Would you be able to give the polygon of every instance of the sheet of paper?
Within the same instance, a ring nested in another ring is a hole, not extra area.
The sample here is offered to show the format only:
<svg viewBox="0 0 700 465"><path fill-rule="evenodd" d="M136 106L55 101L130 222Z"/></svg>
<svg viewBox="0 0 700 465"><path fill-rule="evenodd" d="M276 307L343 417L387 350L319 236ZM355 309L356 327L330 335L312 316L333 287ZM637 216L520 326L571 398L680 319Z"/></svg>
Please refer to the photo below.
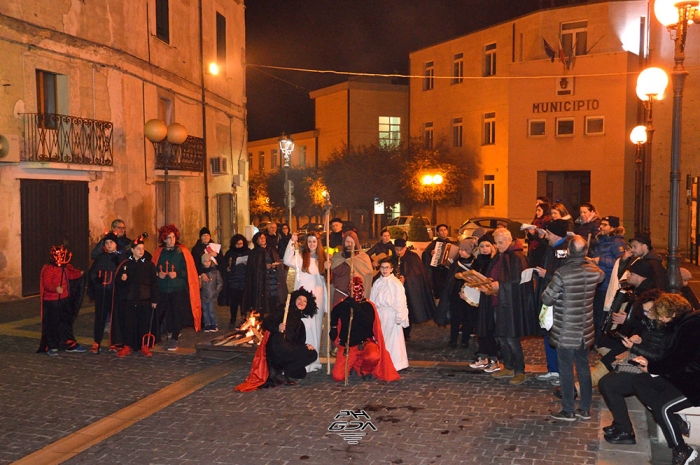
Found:
<svg viewBox="0 0 700 465"><path fill-rule="evenodd" d="M247 265L248 258L247 254L246 256L242 256L237 258L236 261L236 265L243 264Z"/></svg>
<svg viewBox="0 0 700 465"><path fill-rule="evenodd" d="M205 249L206 252L210 252L212 251L216 253L217 254L219 254L221 250L221 244L213 243L209 243Z"/></svg>
<svg viewBox="0 0 700 465"><path fill-rule="evenodd" d="M521 284L532 281L532 276L536 269L534 268L526 268L528 269L524 269L521 273L521 280L520 282Z"/></svg>

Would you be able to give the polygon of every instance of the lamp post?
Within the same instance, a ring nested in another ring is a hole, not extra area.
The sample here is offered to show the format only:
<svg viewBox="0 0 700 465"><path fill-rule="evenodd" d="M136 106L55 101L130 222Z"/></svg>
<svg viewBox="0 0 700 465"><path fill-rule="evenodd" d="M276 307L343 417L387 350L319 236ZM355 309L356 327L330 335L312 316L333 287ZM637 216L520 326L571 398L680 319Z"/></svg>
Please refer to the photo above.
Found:
<svg viewBox="0 0 700 465"><path fill-rule="evenodd" d="M636 145L635 172L635 201L634 224L634 229L635 235L639 234L642 229L642 221L644 208L643 195L643 162L641 153L642 151L642 145L647 142L647 134L646 127L642 125L634 127L630 135L630 140Z"/></svg>
<svg viewBox="0 0 700 465"><path fill-rule="evenodd" d="M669 288L671 292L678 293L681 286L681 280L679 264L680 255L678 249L678 230L680 203L680 176L682 104L684 83L688 73L684 66L685 54L685 45L689 23L700 21L700 13L698 9L700 1L696 0L679 1L675 0L656 0L654 7L655 14L660 23L667 27L675 44L674 49L674 67L672 72L673 94L672 138L671 151L669 215L668 248L668 268Z"/></svg>
<svg viewBox="0 0 700 465"><path fill-rule="evenodd" d="M652 113L654 100L661 100L668 83L668 77L662 69L653 67L644 70L638 75L637 82L636 91L639 98L643 102L645 110L646 138L646 143L643 160L643 172L642 176L643 184L642 196L637 199L643 206L640 219L640 231L635 228L635 232L639 232L650 233L650 215L651 181L652 143L654 130Z"/></svg>
<svg viewBox="0 0 700 465"><path fill-rule="evenodd" d="M436 225L436 207L434 202L435 196L435 191L439 185L443 183L443 176L439 174L426 174L421 178L421 183L426 186L431 186L431 221L432 225Z"/></svg>
<svg viewBox="0 0 700 465"><path fill-rule="evenodd" d="M144 125L144 133L147 139L152 142L156 159L162 158L164 169L164 223L168 225L168 171L170 162L175 148L179 151L182 143L184 143L188 136L186 127L179 123L173 123L168 126L161 120L157 119L151 119ZM166 138L170 145L161 150L159 150L161 144Z"/></svg>
<svg viewBox="0 0 700 465"><path fill-rule="evenodd" d="M292 196L293 188L293 183L288 179L291 157L291 155L294 149L294 142L292 138L284 133L278 139L280 151L283 155L284 160L285 182L284 190L285 194L285 201L288 211L288 224L291 230L292 224L291 218L292 216L292 209L294 205L294 197Z"/></svg>

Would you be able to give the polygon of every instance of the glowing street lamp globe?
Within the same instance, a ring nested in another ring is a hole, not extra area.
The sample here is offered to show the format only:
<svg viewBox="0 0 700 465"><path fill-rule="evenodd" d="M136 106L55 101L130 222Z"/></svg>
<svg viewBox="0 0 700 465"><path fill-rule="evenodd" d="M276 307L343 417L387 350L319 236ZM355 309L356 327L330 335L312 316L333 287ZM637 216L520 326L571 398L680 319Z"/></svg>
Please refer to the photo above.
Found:
<svg viewBox="0 0 700 465"><path fill-rule="evenodd" d="M649 100L652 97L660 101L663 98L664 92L668 84L668 77L665 71L657 67L650 67L642 71L637 78L636 92L640 100L645 101Z"/></svg>
<svg viewBox="0 0 700 465"><path fill-rule="evenodd" d="M647 141L647 131L645 126L639 125L634 128L631 132L630 137L631 142L635 144L645 144Z"/></svg>

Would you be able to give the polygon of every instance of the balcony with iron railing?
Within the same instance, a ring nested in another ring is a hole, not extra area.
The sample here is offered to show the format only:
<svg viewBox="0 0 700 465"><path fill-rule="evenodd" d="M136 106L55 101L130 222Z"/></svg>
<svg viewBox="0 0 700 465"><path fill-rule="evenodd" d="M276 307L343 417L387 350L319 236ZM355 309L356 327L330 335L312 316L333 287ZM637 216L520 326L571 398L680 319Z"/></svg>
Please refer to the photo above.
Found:
<svg viewBox="0 0 700 465"><path fill-rule="evenodd" d="M83 165L106 166L112 166L113 162L112 136L113 132L113 122L95 120L67 115L53 114L24 113L24 150L21 156L21 161L30 162L51 162Z"/></svg>
<svg viewBox="0 0 700 465"><path fill-rule="evenodd" d="M20 157L22 162L60 163L84 166L109 167L113 166L113 147L112 142L113 122L56 114L24 113L24 149ZM205 160L205 150L203 138L188 136L184 143L179 147L166 141L156 144L156 169L162 170L166 168L173 170L187 171L203 173Z"/></svg>

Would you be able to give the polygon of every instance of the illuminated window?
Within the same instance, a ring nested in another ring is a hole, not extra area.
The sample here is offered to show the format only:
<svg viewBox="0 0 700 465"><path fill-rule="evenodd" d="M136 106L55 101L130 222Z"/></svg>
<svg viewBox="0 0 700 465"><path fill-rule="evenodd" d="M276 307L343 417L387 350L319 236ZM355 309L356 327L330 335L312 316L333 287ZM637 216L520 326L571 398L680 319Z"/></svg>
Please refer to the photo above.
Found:
<svg viewBox="0 0 700 465"><path fill-rule="evenodd" d="M496 140L496 113L494 112L484 113L483 120L483 138L482 145L491 145L495 144Z"/></svg>
<svg viewBox="0 0 700 465"><path fill-rule="evenodd" d="M400 144L401 117L379 116L379 145L382 147L394 147Z"/></svg>
<svg viewBox="0 0 700 465"><path fill-rule="evenodd" d="M586 116L585 119L585 135L604 135L604 116Z"/></svg>
<svg viewBox="0 0 700 465"><path fill-rule="evenodd" d="M570 117L563 118L556 118L556 137L572 137L574 134L575 125L574 118Z"/></svg>
<svg viewBox="0 0 700 465"><path fill-rule="evenodd" d="M424 125L424 144L425 148L433 148L433 123L431 122L426 122Z"/></svg>
<svg viewBox="0 0 700 465"><path fill-rule="evenodd" d="M459 53L454 55L453 62L453 71L452 84L457 84L463 82L464 72L464 66L463 53Z"/></svg>
<svg viewBox="0 0 700 465"><path fill-rule="evenodd" d="M495 206L495 175L484 175L483 182L483 206Z"/></svg>
<svg viewBox="0 0 700 465"><path fill-rule="evenodd" d="M496 75L496 43L492 43L485 46L484 51L484 67L483 76L492 76Z"/></svg>
<svg viewBox="0 0 700 465"><path fill-rule="evenodd" d="M531 137L545 136L546 124L545 120L528 120L528 136Z"/></svg>
<svg viewBox="0 0 700 465"><path fill-rule="evenodd" d="M424 68L424 75L423 90L432 90L434 87L435 72L434 69L434 61L430 61L425 63Z"/></svg>
<svg viewBox="0 0 700 465"><path fill-rule="evenodd" d="M259 170L260 172L264 172L265 170L265 152L263 151L259 151Z"/></svg>
<svg viewBox="0 0 700 465"><path fill-rule="evenodd" d="M572 50L575 52L573 56L585 55L587 52L587 21L576 21L578 22L562 23L560 32L562 49L566 57L572 56Z"/></svg>
<svg viewBox="0 0 700 465"><path fill-rule="evenodd" d="M455 118L452 122L452 136L453 147L462 147L463 143L463 129L462 118Z"/></svg>

